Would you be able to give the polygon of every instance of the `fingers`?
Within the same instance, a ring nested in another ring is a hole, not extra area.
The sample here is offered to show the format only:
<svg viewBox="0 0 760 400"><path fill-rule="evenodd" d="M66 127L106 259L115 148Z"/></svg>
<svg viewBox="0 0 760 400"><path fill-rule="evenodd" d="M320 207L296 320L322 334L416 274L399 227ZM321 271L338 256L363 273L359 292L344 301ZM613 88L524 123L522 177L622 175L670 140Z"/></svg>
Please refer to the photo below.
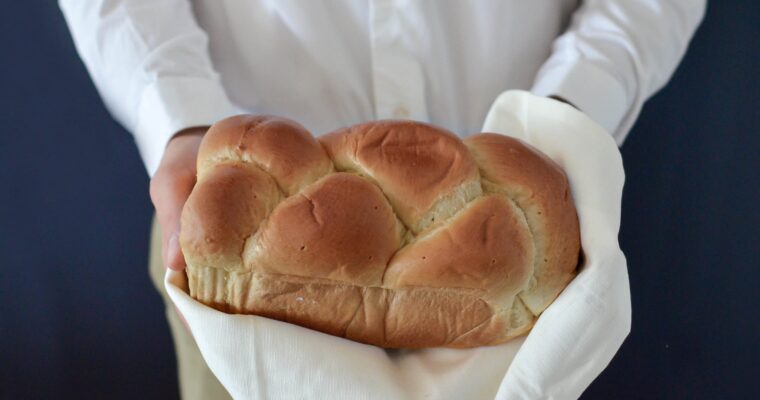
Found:
<svg viewBox="0 0 760 400"><path fill-rule="evenodd" d="M195 184L196 178L196 157L204 129L196 134L184 134L180 136L176 136L168 144L160 165L150 184L150 194L162 232L162 256L165 267L177 270L183 269L186 265L179 243L180 221L182 209Z"/></svg>
<svg viewBox="0 0 760 400"><path fill-rule="evenodd" d="M195 177L173 168L165 168L159 176L158 172L151 182L151 197L155 206L158 220L162 228L162 251L164 266L176 270L181 270L186 266L179 244L179 236L181 211L195 183Z"/></svg>
<svg viewBox="0 0 760 400"><path fill-rule="evenodd" d="M169 167L159 170L151 181L151 198L156 209L157 218L162 229L162 253L164 265L170 269L180 270L186 266L180 249L179 240L180 218L182 209L195 183L195 175Z"/></svg>
<svg viewBox="0 0 760 400"><path fill-rule="evenodd" d="M179 229L171 234L169 238L166 246L167 250L166 257L166 264L168 268L176 270L180 270L186 267L185 260L183 254L179 245Z"/></svg>

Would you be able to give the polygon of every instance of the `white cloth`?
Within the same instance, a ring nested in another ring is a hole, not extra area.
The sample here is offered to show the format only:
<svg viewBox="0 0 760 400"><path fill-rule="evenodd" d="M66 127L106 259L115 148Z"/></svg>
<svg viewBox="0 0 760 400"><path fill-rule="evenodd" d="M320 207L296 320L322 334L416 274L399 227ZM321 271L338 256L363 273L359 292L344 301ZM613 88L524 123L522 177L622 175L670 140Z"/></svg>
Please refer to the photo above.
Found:
<svg viewBox="0 0 760 400"><path fill-rule="evenodd" d="M483 131L498 132L519 138L541 150L559 164L566 172L578 213L585 261L578 275L540 317L529 335L502 345L464 350L434 349L419 351L387 351L263 317L224 314L198 303L186 294L186 282L184 273L167 271L166 286L170 297L185 318L208 365L228 391L237 399L323 398L345 399L575 399L607 365L629 332L631 313L626 261L617 241L624 174L621 157L615 142L604 129L582 113L563 103L519 91L510 91L499 97L489 112Z"/></svg>
<svg viewBox="0 0 760 400"><path fill-rule="evenodd" d="M410 118L443 126L462 136L477 132L493 100L505 89L530 89L538 95L557 95L573 103L612 133L620 145L646 99L668 81L704 13L705 0L530 0L471 1L449 0L338 0L328 1L278 0L59 0L77 49L111 113L134 135L150 176L154 174L169 138L183 128L211 124L222 117L240 112L267 113L293 118L319 134L347 125L382 118Z"/></svg>

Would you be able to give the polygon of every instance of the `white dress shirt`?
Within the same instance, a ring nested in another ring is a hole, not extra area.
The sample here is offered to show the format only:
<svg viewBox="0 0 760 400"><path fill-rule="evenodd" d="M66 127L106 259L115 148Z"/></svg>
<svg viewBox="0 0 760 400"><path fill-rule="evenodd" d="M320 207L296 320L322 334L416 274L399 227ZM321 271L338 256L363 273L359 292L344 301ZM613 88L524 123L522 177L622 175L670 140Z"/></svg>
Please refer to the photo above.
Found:
<svg viewBox="0 0 760 400"><path fill-rule="evenodd" d="M500 1L414 0L257 0L59 0L78 51L112 115L133 134L150 176L155 172L169 138L183 128L210 124L223 117L243 112L272 114L293 118L315 134L371 119L406 118L430 122L447 128L462 136L479 132L490 105L501 92L510 89L526 89L540 95L555 95L567 100L605 127L621 145L646 99L663 86L674 71L704 13L706 0L507 0Z"/></svg>

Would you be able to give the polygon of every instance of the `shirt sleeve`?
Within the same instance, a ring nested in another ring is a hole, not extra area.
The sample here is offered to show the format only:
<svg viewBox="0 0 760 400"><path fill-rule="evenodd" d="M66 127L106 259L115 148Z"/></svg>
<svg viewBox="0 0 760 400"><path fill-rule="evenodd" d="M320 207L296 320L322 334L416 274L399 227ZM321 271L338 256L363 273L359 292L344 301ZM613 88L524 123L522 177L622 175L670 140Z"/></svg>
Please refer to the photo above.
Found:
<svg viewBox="0 0 760 400"><path fill-rule="evenodd" d="M209 57L207 35L197 24L188 0L58 0L72 35L76 48L108 109L115 119L133 134L149 175L155 173L168 141L176 132L189 127L208 125L223 117L238 113L238 109L230 102Z"/></svg>
<svg viewBox="0 0 760 400"><path fill-rule="evenodd" d="M536 94L544 96L557 96L568 101L586 113L612 134L618 145L622 144L646 100L667 83L685 52L689 41L704 15L707 0L587 0L574 13L568 30L555 41L551 56L539 70L532 91Z"/></svg>

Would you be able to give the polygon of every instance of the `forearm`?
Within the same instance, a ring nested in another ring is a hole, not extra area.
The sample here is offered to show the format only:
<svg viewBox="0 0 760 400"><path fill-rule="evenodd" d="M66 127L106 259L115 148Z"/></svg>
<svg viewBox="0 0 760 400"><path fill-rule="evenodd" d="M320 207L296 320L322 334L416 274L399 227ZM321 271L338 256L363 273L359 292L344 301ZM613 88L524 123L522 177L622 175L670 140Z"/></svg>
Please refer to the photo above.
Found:
<svg viewBox="0 0 760 400"><path fill-rule="evenodd" d="M208 54L206 34L196 23L188 0L102 0L96 1L60 0L60 5L71 31L76 47L109 111L126 129L133 133L149 174L153 175L163 154L166 144L175 133L188 127L208 125L225 116L236 113L236 109L229 101Z"/></svg>
<svg viewBox="0 0 760 400"><path fill-rule="evenodd" d="M705 0L588 0L575 12L568 30L555 41L552 54L537 74L532 92L541 95L558 97L582 110L613 134L618 144L622 143L646 100L666 84L685 52L689 41L704 14Z"/></svg>

